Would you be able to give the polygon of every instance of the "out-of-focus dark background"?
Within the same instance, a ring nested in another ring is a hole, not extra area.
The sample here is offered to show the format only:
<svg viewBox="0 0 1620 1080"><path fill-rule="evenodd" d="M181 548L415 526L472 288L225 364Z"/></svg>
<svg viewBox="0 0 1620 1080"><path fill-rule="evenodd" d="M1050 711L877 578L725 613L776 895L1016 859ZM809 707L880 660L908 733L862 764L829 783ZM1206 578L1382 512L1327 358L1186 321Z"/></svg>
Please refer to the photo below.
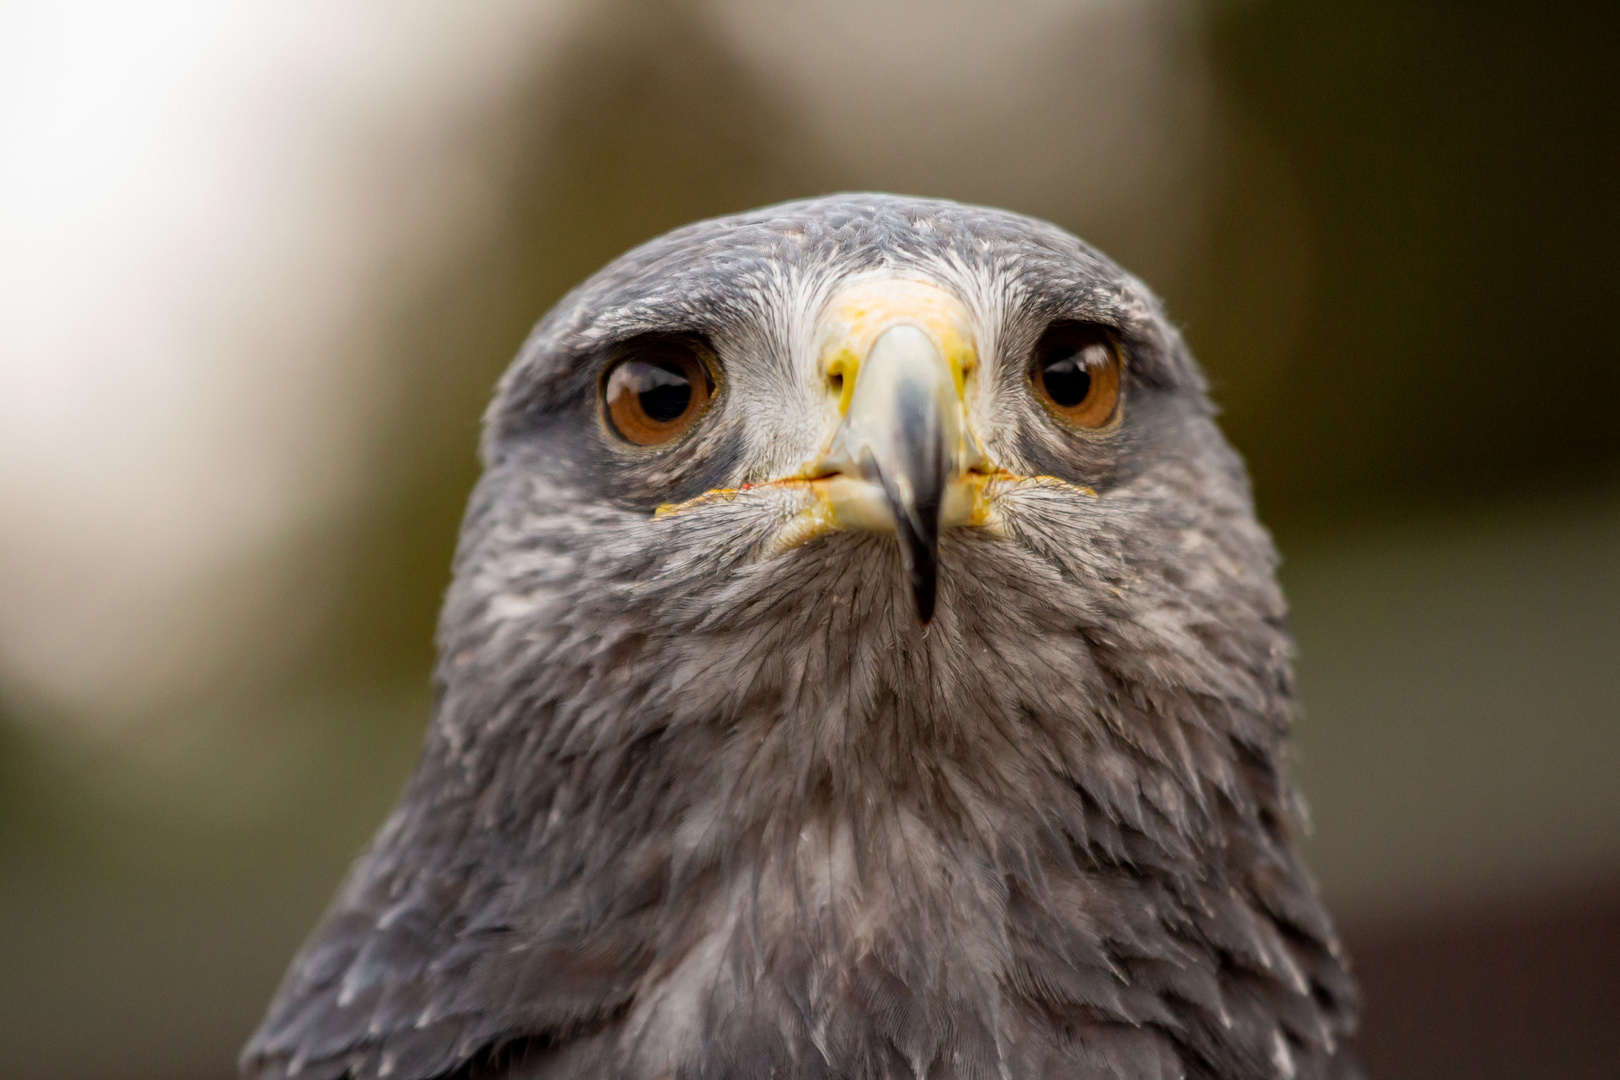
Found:
<svg viewBox="0 0 1620 1080"><path fill-rule="evenodd" d="M528 327L568 286L630 245L695 218L837 189L876 188L991 203L1049 218L1094 241L1161 291L1207 368L1282 550L1301 651L1297 770L1315 812L1312 858L1365 982L1364 1057L1373 1078L1612 1078L1620 1064L1620 224L1620 6L1599 4L1064 0L436 2L415 0L17 3L0 8L0 1077L224 1079L290 956L406 778L428 713L432 626L474 460L479 409Z"/></svg>

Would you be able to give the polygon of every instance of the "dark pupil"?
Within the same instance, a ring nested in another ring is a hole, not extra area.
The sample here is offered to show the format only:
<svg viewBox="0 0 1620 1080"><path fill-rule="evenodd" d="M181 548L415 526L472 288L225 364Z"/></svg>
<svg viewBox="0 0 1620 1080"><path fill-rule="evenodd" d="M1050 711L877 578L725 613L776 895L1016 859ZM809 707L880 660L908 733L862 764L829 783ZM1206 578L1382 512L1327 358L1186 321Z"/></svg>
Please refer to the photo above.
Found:
<svg viewBox="0 0 1620 1080"><path fill-rule="evenodd" d="M1047 393L1054 403L1065 408L1077 406L1087 398L1091 385L1090 365L1088 361L1091 351L1099 346L1087 346L1078 350L1050 355L1043 360L1042 375Z"/></svg>
<svg viewBox="0 0 1620 1080"><path fill-rule="evenodd" d="M682 417L692 400L692 388L688 376L672 364L653 364L640 361L633 361L628 364L628 388L637 395L641 408L649 419L659 423L668 423Z"/></svg>

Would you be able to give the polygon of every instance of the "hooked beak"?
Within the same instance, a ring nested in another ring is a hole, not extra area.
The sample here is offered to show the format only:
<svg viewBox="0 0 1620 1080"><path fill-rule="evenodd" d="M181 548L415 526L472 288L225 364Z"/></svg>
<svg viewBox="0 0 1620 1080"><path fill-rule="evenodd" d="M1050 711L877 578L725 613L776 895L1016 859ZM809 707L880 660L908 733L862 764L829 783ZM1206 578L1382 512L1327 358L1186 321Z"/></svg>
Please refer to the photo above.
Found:
<svg viewBox="0 0 1620 1080"><path fill-rule="evenodd" d="M971 493L962 491L961 479L983 459L966 430L956 376L931 337L915 325L900 324L883 331L859 366L846 414L825 455L814 464L837 525L895 531L920 622L926 624L933 616L937 591L939 534L943 524L964 523L971 514Z"/></svg>
<svg viewBox="0 0 1620 1080"><path fill-rule="evenodd" d="M895 534L919 621L926 625L935 613L939 572L939 542L942 529L963 525L997 525L987 486L995 477L1009 475L993 469L968 424L964 399L967 376L977 362L970 316L962 301L932 282L876 277L849 286L830 301L817 325L819 370L836 402L836 414L820 453L787 475L742 489L717 489L682 503L660 506L656 516L676 515L698 506L775 494L792 506L765 552L776 555L833 531L866 530Z"/></svg>

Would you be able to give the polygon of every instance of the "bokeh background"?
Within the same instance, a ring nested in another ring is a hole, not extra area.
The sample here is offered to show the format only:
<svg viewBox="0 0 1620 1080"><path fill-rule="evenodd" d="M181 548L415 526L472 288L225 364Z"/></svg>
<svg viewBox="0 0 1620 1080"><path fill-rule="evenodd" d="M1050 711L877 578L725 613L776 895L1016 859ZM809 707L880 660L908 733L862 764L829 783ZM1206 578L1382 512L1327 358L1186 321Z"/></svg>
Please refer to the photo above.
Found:
<svg viewBox="0 0 1620 1080"><path fill-rule="evenodd" d="M1620 1055L1620 167L1617 5L1244 0L825 0L481 0L147 0L141 3L14 0L0 5L0 1078L224 1079L289 957L406 778L427 718L431 631L467 489L482 402L529 326L568 286L628 246L688 220L797 196L866 187L992 203L1052 219L1097 243L1158 288L1204 362L1281 548L1301 652L1297 769L1315 812L1311 857L1359 966L1367 999L1361 1050L1373 1078L1614 1077Z"/></svg>

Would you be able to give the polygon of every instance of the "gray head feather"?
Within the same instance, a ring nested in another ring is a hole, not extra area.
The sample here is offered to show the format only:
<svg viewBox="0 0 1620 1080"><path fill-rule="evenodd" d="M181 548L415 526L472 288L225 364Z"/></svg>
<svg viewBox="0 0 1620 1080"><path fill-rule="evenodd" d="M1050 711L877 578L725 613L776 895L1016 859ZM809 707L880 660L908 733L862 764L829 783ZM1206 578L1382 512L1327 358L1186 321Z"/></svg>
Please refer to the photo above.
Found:
<svg viewBox="0 0 1620 1080"><path fill-rule="evenodd" d="M1340 1043L1354 1025L1354 985L1293 844L1299 811L1282 762L1293 698L1284 605L1241 464L1216 430L1196 364L1141 284L1062 230L1016 215L942 202L848 194L682 228L629 253L578 288L541 322L504 379L486 420L485 474L471 501L440 629L437 706L416 777L290 972L242 1061L247 1077L436 1077L1281 1078L1353 1075ZM655 506L774 477L815 452L811 326L839 283L877 268L926 277L955 294L972 313L981 355L980 433L992 457L1018 474L1058 478L1007 492L1002 536L964 527L940 538L938 613L925 629L912 611L893 537L840 532L779 554L766 549L783 511L763 495L654 518ZM725 366L722 393L694 433L666 452L627 452L603 437L595 396L612 345L646 330L702 334ZM1028 355L1054 318L1111 326L1128 358L1123 422L1092 438L1060 430L1028 396Z"/></svg>

